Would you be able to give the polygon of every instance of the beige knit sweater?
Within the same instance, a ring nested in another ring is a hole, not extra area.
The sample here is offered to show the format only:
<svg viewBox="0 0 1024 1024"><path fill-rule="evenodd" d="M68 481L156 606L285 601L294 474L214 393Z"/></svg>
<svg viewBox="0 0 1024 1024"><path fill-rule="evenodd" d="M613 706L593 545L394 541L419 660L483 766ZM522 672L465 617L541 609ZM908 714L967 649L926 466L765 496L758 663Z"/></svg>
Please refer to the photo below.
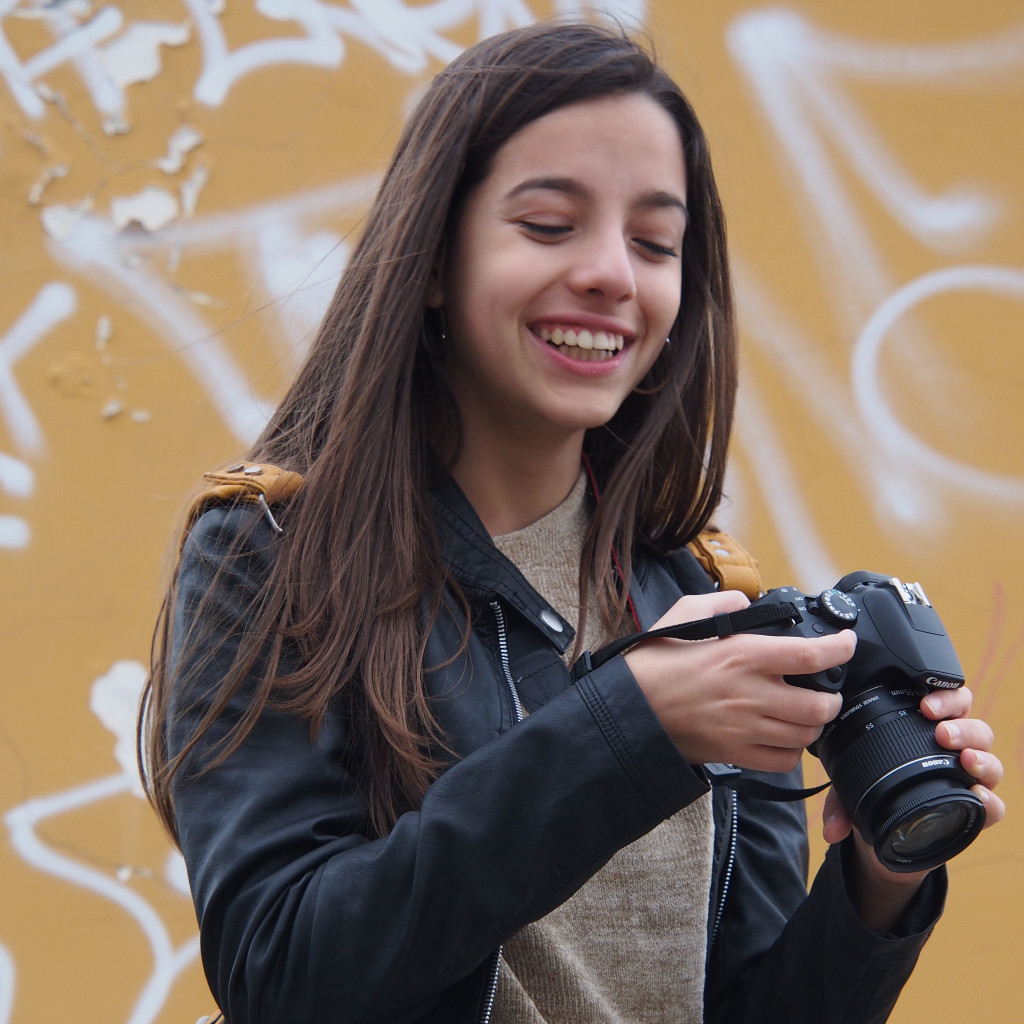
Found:
<svg viewBox="0 0 1024 1024"><path fill-rule="evenodd" d="M542 920L528 926L506 943L492 1021L496 1024L698 1024L702 1020L706 934L713 838L710 796L705 796L618 853L570 899ZM583 474L565 502L542 519L520 531L493 539L536 589L575 626L580 618L578 581L581 543L590 515ZM585 633L585 648L595 649L605 643L595 602L589 603Z"/></svg>

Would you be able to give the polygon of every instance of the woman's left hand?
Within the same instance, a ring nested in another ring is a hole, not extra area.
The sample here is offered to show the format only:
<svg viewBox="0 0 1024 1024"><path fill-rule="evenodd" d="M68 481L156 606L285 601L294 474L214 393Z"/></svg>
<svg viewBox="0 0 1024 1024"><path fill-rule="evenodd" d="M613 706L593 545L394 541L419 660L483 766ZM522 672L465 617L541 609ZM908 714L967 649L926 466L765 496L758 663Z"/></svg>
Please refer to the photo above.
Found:
<svg viewBox="0 0 1024 1024"><path fill-rule="evenodd" d="M985 829L997 824L1005 816L1005 804L994 790L1003 777L1003 765L992 752L993 731L985 721L969 718L973 694L965 688L935 691L922 698L921 709L925 717L937 722L936 740L941 746L959 753L961 766L977 781L971 788L984 805L986 814ZM879 862L870 846L855 832L858 908L865 924L878 931L890 931L929 872L898 873L890 871ZM828 844L840 843L853 829L853 824L832 788L825 801L823 835Z"/></svg>

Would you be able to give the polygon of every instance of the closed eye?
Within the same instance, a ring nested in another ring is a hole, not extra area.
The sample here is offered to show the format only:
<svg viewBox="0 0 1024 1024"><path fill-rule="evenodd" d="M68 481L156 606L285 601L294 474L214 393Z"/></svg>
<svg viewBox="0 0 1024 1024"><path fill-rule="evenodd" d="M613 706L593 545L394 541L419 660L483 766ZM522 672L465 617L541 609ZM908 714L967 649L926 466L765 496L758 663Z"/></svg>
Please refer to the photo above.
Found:
<svg viewBox="0 0 1024 1024"><path fill-rule="evenodd" d="M635 238L633 242L647 252L655 256L667 258L677 258L679 254L678 250L672 247L661 245L652 241L640 238Z"/></svg>
<svg viewBox="0 0 1024 1024"><path fill-rule="evenodd" d="M562 225L544 224L525 220L518 222L520 227L529 234L535 235L545 240L556 240L566 236L572 229L569 225Z"/></svg>

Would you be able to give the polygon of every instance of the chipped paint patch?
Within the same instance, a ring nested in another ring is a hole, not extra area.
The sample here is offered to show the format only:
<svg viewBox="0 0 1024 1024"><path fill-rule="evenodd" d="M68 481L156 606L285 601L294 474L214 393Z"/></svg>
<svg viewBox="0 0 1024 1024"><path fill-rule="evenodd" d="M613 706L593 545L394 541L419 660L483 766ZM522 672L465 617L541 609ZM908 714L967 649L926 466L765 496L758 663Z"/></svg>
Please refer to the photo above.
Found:
<svg viewBox="0 0 1024 1024"><path fill-rule="evenodd" d="M161 46L181 46L189 40L191 33L190 25L158 22L136 22L114 41L97 50L97 59L103 69L116 86L123 88L128 85L152 80L162 69Z"/></svg>
<svg viewBox="0 0 1024 1024"><path fill-rule="evenodd" d="M154 186L147 186L139 192L131 196L115 197L111 202L111 216L118 229L123 230L134 224L148 231L156 231L166 226L178 217L180 213L179 203L174 195L168 191Z"/></svg>

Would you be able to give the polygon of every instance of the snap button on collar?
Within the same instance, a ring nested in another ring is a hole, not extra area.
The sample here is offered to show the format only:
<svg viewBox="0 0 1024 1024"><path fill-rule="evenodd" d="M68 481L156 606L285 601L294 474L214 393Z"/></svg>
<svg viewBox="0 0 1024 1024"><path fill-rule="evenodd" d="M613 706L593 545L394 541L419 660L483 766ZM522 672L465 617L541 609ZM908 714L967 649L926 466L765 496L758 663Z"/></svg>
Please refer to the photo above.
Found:
<svg viewBox="0 0 1024 1024"><path fill-rule="evenodd" d="M560 619L552 610L546 608L541 612L540 617L545 624L552 630L557 633L562 633L564 628Z"/></svg>

